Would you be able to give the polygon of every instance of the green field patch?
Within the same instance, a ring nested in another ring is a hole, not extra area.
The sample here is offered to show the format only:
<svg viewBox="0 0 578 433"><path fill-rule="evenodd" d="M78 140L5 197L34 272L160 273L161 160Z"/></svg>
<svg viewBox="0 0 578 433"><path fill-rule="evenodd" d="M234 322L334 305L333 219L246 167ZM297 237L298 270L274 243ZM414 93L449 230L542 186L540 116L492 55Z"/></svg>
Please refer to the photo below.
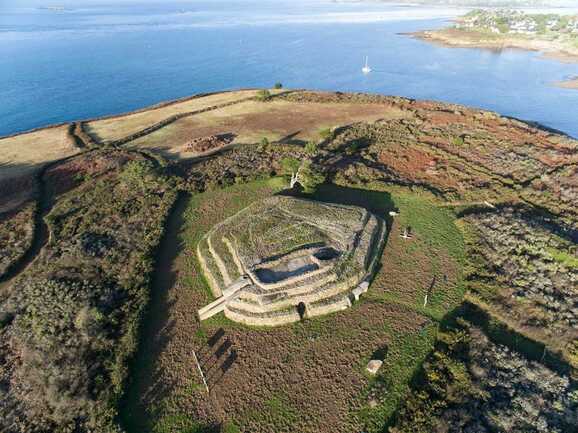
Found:
<svg viewBox="0 0 578 433"><path fill-rule="evenodd" d="M394 330L389 330L392 334L393 340L387 351L383 364L377 376L370 379L370 383L364 394L364 400L371 402L363 406L354 416L358 417L364 426L364 431L371 432L380 432L384 431L399 407L410 392L412 382L418 374L422 364L433 348L438 330L438 325L432 322L424 325L418 332L410 333L401 333Z"/></svg>
<svg viewBox="0 0 578 433"><path fill-rule="evenodd" d="M578 268L578 257L567 252L554 248L547 248L548 254L557 262L567 266L571 268Z"/></svg>

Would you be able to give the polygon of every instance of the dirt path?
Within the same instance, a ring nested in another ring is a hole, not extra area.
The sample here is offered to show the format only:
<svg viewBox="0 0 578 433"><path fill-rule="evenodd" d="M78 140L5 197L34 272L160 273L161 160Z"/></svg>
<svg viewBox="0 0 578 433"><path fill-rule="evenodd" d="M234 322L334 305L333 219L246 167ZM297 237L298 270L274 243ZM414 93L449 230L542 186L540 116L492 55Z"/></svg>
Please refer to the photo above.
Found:
<svg viewBox="0 0 578 433"><path fill-rule="evenodd" d="M60 164L64 163L82 154L86 154L87 152L69 156L49 163L40 168L34 176L36 185L37 207L34 214L33 229L33 238L30 246L21 258L15 262L8 268L4 274L0 275L0 293L4 292L18 276L24 272L37 258L48 241L50 237L49 229L45 221L45 218L51 210L53 205L53 198L48 194L45 178L47 172ZM73 139L76 143L83 141L76 133L72 125L70 133Z"/></svg>
<svg viewBox="0 0 578 433"><path fill-rule="evenodd" d="M164 350L173 333L172 329L174 325L169 314L173 301L169 293L177 281L178 273L177 259L184 246L181 234L184 222L184 215L190 196L180 193L166 221L164 234L159 245L156 256L156 264L150 293L149 308L143 321L143 328L140 332L141 337L140 344L135 360L131 366L131 381L128 385L124 401L121 404L120 411L122 424L129 433L148 431L147 420L151 417L146 414L147 406L143 402L149 400L159 400L171 392L170 386L160 380L159 372L155 370L156 360L160 352ZM150 388L151 383L155 384Z"/></svg>
<svg viewBox="0 0 578 433"><path fill-rule="evenodd" d="M51 199L47 193L44 177L47 171L65 159L57 162L45 165L36 175L37 189L37 208L34 215L34 227L31 245L21 258L11 265L4 274L0 276L0 292L3 292L11 283L15 279L31 265L38 256L49 239L49 230L44 218L50 211L52 207Z"/></svg>

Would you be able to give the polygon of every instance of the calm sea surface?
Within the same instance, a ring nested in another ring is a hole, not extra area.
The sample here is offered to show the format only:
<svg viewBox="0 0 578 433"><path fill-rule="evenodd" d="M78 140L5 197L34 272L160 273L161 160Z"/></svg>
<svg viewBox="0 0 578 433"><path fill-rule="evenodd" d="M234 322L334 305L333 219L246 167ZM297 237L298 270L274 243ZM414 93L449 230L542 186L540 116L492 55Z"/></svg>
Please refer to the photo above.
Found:
<svg viewBox="0 0 578 433"><path fill-rule="evenodd" d="M511 50L496 52L473 49L453 49L435 46L399 34L442 26L463 11L452 9L413 8L369 3L343 3L324 1L227 0L151 3L117 3L113 6L80 2L63 11L39 9L30 3L15 2L8 6L0 0L0 136L49 124L127 111L162 101L196 93L246 87L264 87L280 81L287 87L370 92L446 101L481 107L519 118L536 121L578 137L578 91L553 87L550 83L578 74L578 66L541 58L538 54ZM360 70L366 54L375 72L365 77Z"/></svg>

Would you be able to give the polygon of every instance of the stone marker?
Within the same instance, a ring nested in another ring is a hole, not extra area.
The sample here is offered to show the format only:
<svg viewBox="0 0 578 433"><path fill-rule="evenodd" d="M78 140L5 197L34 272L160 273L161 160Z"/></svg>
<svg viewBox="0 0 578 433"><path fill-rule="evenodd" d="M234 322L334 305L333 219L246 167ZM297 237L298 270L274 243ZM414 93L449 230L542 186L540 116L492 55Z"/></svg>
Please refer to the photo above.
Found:
<svg viewBox="0 0 578 433"><path fill-rule="evenodd" d="M370 360L367 365L366 369L370 374L375 375L381 367L384 361L380 360Z"/></svg>

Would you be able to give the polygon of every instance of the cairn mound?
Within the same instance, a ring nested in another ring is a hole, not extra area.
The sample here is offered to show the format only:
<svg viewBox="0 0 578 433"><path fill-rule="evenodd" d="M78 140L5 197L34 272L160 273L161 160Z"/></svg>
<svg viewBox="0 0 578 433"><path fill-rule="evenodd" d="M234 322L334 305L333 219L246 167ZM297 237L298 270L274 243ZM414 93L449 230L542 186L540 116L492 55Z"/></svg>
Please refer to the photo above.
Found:
<svg viewBox="0 0 578 433"><path fill-rule="evenodd" d="M197 253L205 275L217 300L198 311L202 321L221 311L230 319L249 325L274 326L298 321L304 318L321 315L345 309L367 289L385 239L386 226L383 220L360 207L340 205L284 196L274 196L251 205L211 229L198 244Z"/></svg>

